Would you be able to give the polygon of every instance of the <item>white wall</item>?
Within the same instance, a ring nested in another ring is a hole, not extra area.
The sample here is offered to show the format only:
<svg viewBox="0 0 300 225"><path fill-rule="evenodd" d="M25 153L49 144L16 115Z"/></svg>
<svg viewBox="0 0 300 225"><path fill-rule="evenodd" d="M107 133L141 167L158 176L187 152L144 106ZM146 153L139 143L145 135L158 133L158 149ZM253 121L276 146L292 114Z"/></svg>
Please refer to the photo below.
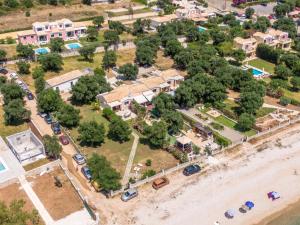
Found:
<svg viewBox="0 0 300 225"><path fill-rule="evenodd" d="M74 86L78 80L79 79L75 79L75 80L68 81L64 83L60 84L56 86L51 87L55 90L56 90L58 86L59 89L59 92L70 92L72 88L72 82Z"/></svg>

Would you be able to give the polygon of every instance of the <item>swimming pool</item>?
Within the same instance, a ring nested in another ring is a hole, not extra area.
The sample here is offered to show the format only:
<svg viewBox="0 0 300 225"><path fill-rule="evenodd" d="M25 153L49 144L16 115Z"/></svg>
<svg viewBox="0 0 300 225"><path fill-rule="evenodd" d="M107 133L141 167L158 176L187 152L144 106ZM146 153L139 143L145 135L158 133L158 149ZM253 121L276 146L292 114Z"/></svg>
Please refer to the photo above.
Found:
<svg viewBox="0 0 300 225"><path fill-rule="evenodd" d="M198 26L198 31L203 32L207 30L207 28L200 26Z"/></svg>
<svg viewBox="0 0 300 225"><path fill-rule="evenodd" d="M46 54L50 52L50 49L48 48L39 48L34 50L36 54Z"/></svg>
<svg viewBox="0 0 300 225"><path fill-rule="evenodd" d="M254 68L252 68L252 75L256 77L259 77L264 75L264 72L258 69Z"/></svg>
<svg viewBox="0 0 300 225"><path fill-rule="evenodd" d="M7 169L7 167L3 160L0 158L0 173L6 171Z"/></svg>
<svg viewBox="0 0 300 225"><path fill-rule="evenodd" d="M70 43L65 45L67 49L71 49L72 50L81 48L83 46L79 43L77 42L75 43Z"/></svg>

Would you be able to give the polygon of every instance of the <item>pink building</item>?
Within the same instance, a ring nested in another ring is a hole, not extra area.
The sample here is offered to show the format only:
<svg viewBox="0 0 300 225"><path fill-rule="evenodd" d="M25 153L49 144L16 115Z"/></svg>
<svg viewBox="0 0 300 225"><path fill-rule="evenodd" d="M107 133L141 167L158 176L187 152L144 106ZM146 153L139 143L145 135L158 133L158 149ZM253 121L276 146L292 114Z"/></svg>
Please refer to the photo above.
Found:
<svg viewBox="0 0 300 225"><path fill-rule="evenodd" d="M81 37L85 35L87 30L86 26L75 26L71 20L67 19L62 19L52 22L35 22L32 26L32 30L18 32L18 39L19 43L26 44L39 45L48 44L51 38L55 38L59 37L66 41L73 40L77 40Z"/></svg>

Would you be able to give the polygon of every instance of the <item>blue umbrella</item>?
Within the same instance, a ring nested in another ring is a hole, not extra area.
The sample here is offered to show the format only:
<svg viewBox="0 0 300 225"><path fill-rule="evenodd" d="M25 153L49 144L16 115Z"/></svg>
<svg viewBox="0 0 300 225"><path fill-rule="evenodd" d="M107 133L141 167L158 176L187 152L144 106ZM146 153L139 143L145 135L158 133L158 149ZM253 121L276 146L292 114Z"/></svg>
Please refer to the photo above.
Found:
<svg viewBox="0 0 300 225"><path fill-rule="evenodd" d="M253 208L254 207L254 203L250 201L248 201L244 204L249 208L249 210Z"/></svg>

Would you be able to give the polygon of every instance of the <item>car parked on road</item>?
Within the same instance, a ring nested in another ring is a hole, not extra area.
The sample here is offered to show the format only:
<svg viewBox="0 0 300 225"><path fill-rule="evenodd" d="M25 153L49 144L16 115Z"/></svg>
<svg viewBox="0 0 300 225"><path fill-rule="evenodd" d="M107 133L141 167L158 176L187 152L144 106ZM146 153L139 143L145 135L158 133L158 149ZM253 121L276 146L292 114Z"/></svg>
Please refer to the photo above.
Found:
<svg viewBox="0 0 300 225"><path fill-rule="evenodd" d="M152 184L152 187L157 190L158 189L169 184L169 180L165 177L161 178L159 178L154 180Z"/></svg>
<svg viewBox="0 0 300 225"><path fill-rule="evenodd" d="M6 75L8 72L8 70L4 68L0 68L0 73Z"/></svg>
<svg viewBox="0 0 300 225"><path fill-rule="evenodd" d="M69 143L69 140L67 136L63 135L62 134L59 138L59 139L61 143L61 144L66 145L70 144Z"/></svg>
<svg viewBox="0 0 300 225"><path fill-rule="evenodd" d="M48 112L44 117L44 119L47 124L51 124L52 122L52 118L50 114Z"/></svg>
<svg viewBox="0 0 300 225"><path fill-rule="evenodd" d="M44 118L47 114L48 113L38 112L38 115L42 118Z"/></svg>
<svg viewBox="0 0 300 225"><path fill-rule="evenodd" d="M30 92L27 92L27 99L29 100L33 100L34 99L34 95Z"/></svg>
<svg viewBox="0 0 300 225"><path fill-rule="evenodd" d="M61 134L61 130L60 125L58 122L53 122L51 125L51 129L53 130L54 134Z"/></svg>
<svg viewBox="0 0 300 225"><path fill-rule="evenodd" d="M138 196L138 192L136 188L132 188L127 190L122 194L121 199L122 201L126 202L132 199L133 198L134 198Z"/></svg>
<svg viewBox="0 0 300 225"><path fill-rule="evenodd" d="M9 75L11 79L15 79L19 76L14 72L13 73L9 73L11 74Z"/></svg>
<svg viewBox="0 0 300 225"><path fill-rule="evenodd" d="M73 154L73 158L78 165L82 165L85 164L86 161L84 156L79 153L78 153L74 155Z"/></svg>
<svg viewBox="0 0 300 225"><path fill-rule="evenodd" d="M87 180L91 181L92 177L90 169L86 166L83 166L81 169L81 171L84 176Z"/></svg>
<svg viewBox="0 0 300 225"><path fill-rule="evenodd" d="M195 164L188 166L184 168L183 173L185 176L189 176L196 173L200 172L201 169L199 165Z"/></svg>

